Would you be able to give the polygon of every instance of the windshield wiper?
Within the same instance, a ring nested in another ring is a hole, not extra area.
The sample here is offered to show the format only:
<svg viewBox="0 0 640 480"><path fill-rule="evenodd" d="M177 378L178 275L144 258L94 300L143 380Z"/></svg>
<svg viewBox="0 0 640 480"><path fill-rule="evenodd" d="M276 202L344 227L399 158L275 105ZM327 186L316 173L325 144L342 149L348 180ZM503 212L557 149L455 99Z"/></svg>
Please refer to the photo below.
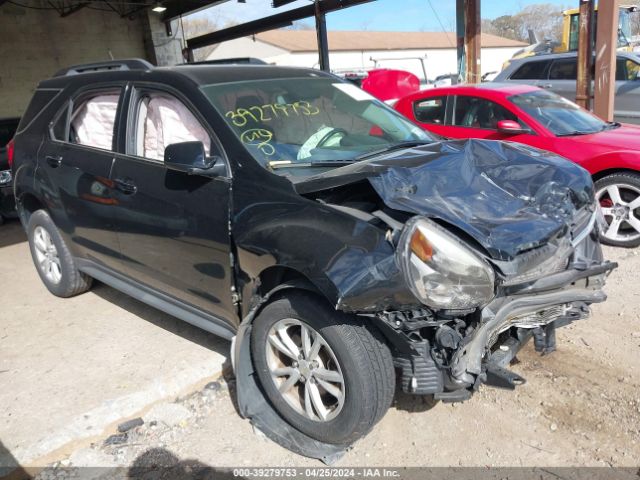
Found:
<svg viewBox="0 0 640 480"><path fill-rule="evenodd" d="M606 124L602 127L602 131L607 130L613 129L621 127L621 123L617 122L606 122Z"/></svg>
<svg viewBox="0 0 640 480"><path fill-rule="evenodd" d="M412 141L407 141L395 143L383 148L367 152L355 157L355 160L361 160L367 158L373 157L378 155L390 152L395 150L414 147L428 144L433 142L422 140L414 140Z"/></svg>
<svg viewBox="0 0 640 480"><path fill-rule="evenodd" d="M596 131L585 131L575 130L573 131L556 134L556 137L575 136L584 135L588 135L593 134L598 132Z"/></svg>
<svg viewBox="0 0 640 480"><path fill-rule="evenodd" d="M293 162L288 160L286 161L271 161L267 163L267 167L273 170L285 168L303 168L326 167L337 167L346 166L355 162L351 161L344 160L330 161L302 162Z"/></svg>

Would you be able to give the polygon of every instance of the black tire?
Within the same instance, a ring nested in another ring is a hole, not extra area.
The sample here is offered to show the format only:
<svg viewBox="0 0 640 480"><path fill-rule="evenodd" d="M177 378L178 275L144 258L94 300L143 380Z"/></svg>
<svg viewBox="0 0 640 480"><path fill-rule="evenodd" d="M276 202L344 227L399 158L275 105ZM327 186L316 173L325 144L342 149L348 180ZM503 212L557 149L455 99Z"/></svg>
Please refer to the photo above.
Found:
<svg viewBox="0 0 640 480"><path fill-rule="evenodd" d="M265 306L254 321L251 337L251 351L255 369L267 398L278 412L295 428L313 438L326 443L348 445L365 435L385 414L392 402L395 389L395 374L392 357L387 345L378 331L373 328L368 328L356 317L335 311L323 300L309 292L289 291ZM267 348L269 331L277 322L289 318L299 320L320 334L332 350L340 366L344 380L344 403L336 417L325 421L313 420L295 410L289 405L272 380L267 360Z"/></svg>
<svg viewBox="0 0 640 480"><path fill-rule="evenodd" d="M625 201L630 201L633 194L629 187L636 189L640 192L640 174L634 173L616 173L604 177L595 182L595 189L597 193L611 186L616 185L621 189L621 195ZM601 234L601 242L607 245L628 248L634 248L640 246L640 235L635 238L627 240L618 240L607 237L604 231ZM640 219L640 208L636 208L632 213L636 219ZM627 229L631 227L626 224Z"/></svg>
<svg viewBox="0 0 640 480"><path fill-rule="evenodd" d="M27 227L27 232L32 258L37 271L41 279L49 291L56 296L66 298L74 296L89 290L92 283L92 278L81 272L77 268L75 260L54 223L47 212L43 210L37 210L30 216ZM59 282L55 283L48 278L42 268L37 259L34 233L38 227L43 228L49 235L56 249L60 264L61 277Z"/></svg>

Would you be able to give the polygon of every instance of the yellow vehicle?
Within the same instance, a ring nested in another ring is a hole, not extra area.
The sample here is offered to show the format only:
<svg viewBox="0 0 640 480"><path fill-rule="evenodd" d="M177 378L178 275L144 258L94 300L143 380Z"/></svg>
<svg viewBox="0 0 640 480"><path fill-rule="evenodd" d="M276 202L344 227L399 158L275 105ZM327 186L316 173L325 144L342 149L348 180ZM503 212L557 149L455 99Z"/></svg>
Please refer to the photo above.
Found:
<svg viewBox="0 0 640 480"><path fill-rule="evenodd" d="M535 43L515 53L510 60L506 61L503 65L503 70L510 64L511 60L522 58L543 53L559 53L578 50L579 28L579 9L577 8L563 11L563 30L561 43L553 42L547 40ZM619 15L618 40L618 50L631 52L635 49L632 40L631 24L630 17L632 13L638 12L639 7L636 5L621 5ZM597 5L595 11L594 28L597 28Z"/></svg>
<svg viewBox="0 0 640 480"><path fill-rule="evenodd" d="M553 51L557 53L569 51L574 51L578 49L579 27L579 8L563 11L563 32L560 45ZM638 10L638 5L621 5L619 15L618 38L618 50L625 51L633 51L633 47L631 44L631 36L630 15ZM594 28L597 28L597 5L595 11Z"/></svg>

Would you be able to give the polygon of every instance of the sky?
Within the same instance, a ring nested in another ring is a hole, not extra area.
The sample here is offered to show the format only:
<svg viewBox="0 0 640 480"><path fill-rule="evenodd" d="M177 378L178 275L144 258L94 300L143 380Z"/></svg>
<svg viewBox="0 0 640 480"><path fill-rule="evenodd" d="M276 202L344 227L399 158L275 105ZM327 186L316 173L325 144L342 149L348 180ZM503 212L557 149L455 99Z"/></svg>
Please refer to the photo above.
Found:
<svg viewBox="0 0 640 480"><path fill-rule="evenodd" d="M455 0L376 0L369 3L331 13L327 17L327 25L330 30L429 31L455 30ZM310 0L298 0L286 8L275 10L271 7L271 0L246 0L246 3L239 3L235 0L231 0L221 5L210 9L198 15L208 15L220 25L232 22L241 23L288 9L310 4ZM549 3L562 6L574 4L578 6L578 0L481 0L481 18L494 18L503 15L516 13L527 5L538 3ZM312 18L308 21L312 25Z"/></svg>

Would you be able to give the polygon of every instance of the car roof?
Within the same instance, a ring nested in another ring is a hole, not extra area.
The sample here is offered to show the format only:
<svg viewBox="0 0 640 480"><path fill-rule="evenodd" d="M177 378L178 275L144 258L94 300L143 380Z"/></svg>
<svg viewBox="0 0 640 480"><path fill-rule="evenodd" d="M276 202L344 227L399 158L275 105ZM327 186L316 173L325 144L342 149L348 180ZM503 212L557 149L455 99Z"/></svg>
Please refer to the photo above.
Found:
<svg viewBox="0 0 640 480"><path fill-rule="evenodd" d="M519 65L526 63L536 61L553 60L567 58L573 58L577 57L577 51L569 51L571 52L549 53L542 53L537 55L533 55L516 59L511 59L509 63ZM640 62L640 56L638 53L634 52L616 51L616 56L634 59Z"/></svg>
<svg viewBox="0 0 640 480"><path fill-rule="evenodd" d="M485 82L477 85L461 84L434 88L417 92L412 95L427 94L430 96L440 94L467 94L471 95L481 93L489 92L504 96L508 96L521 94L539 90L539 88L531 85L514 83Z"/></svg>
<svg viewBox="0 0 640 480"><path fill-rule="evenodd" d="M169 67L154 67L147 69L131 69L96 71L55 76L40 83L40 88L63 88L72 83L86 84L95 82L130 81L142 80L146 81L169 82L173 79L188 79L198 85L203 85L246 81L251 80L266 80L270 79L335 77L325 72L308 68L286 67L267 65L239 64L222 64L218 65L202 64L186 64Z"/></svg>

